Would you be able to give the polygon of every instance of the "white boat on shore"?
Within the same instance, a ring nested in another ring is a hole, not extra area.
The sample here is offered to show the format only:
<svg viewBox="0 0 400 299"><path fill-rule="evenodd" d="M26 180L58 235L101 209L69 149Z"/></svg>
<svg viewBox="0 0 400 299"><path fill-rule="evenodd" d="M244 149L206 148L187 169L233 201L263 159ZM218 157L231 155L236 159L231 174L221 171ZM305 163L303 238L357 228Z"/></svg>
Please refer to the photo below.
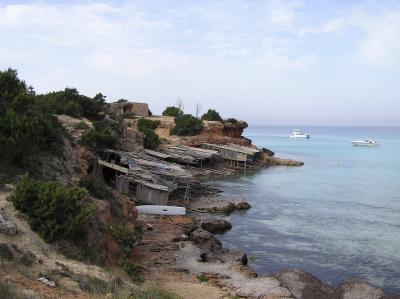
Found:
<svg viewBox="0 0 400 299"><path fill-rule="evenodd" d="M366 139L362 140L354 140L350 142L355 146L365 146L374 147L379 146L379 143L377 141L370 139Z"/></svg>
<svg viewBox="0 0 400 299"><path fill-rule="evenodd" d="M308 134L303 133L301 130L297 129L295 129L289 136L289 138L310 138L310 135Z"/></svg>
<svg viewBox="0 0 400 299"><path fill-rule="evenodd" d="M144 214L163 215L177 216L178 215L185 215L186 213L186 209L185 207L171 206L151 205L141 205L136 207L137 211L140 213Z"/></svg>

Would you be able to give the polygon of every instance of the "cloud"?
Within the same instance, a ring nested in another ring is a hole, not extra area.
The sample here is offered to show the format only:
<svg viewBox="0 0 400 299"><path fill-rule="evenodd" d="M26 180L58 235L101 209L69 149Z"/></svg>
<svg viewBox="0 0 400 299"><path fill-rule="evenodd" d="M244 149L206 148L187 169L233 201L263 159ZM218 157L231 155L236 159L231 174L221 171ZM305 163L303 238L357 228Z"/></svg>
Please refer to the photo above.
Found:
<svg viewBox="0 0 400 299"><path fill-rule="evenodd" d="M381 67L398 67L400 64L400 8L389 11L384 11L377 15L373 15L366 13L359 13L355 15L355 25L357 26L363 31L364 35L359 47L359 60L372 66Z"/></svg>

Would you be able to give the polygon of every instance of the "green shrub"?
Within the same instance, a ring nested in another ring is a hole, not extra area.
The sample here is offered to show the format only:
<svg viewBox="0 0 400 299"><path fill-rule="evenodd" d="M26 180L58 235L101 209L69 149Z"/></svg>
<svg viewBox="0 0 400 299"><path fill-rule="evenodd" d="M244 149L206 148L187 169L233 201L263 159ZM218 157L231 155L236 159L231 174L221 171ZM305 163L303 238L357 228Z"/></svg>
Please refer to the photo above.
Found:
<svg viewBox="0 0 400 299"><path fill-rule="evenodd" d="M199 274L196 276L199 281L202 282L207 282L209 280L208 276L203 273L202 273L200 274Z"/></svg>
<svg viewBox="0 0 400 299"><path fill-rule="evenodd" d="M124 256L122 255L118 260L118 262L124 271L130 276L133 281L138 282L143 282L143 280L140 276L140 273L137 267L134 263L134 262L128 259Z"/></svg>
<svg viewBox="0 0 400 299"><path fill-rule="evenodd" d="M24 295L19 289L16 288L18 287L11 282L8 282L0 281L0 298L3 299L28 299L29 297Z"/></svg>
<svg viewBox="0 0 400 299"><path fill-rule="evenodd" d="M86 123L82 121L81 122L74 124L74 128L77 129L82 130L86 130L90 128L90 126Z"/></svg>
<svg viewBox="0 0 400 299"><path fill-rule="evenodd" d="M81 136L80 143L85 146L95 149L112 148L117 142L117 137L107 128L92 128L86 132Z"/></svg>
<svg viewBox="0 0 400 299"><path fill-rule="evenodd" d="M107 189L105 184L102 180L102 179L98 177L93 174L90 174L80 180L79 185L84 188L92 195L97 198L104 199L111 198L112 196L111 192Z"/></svg>
<svg viewBox="0 0 400 299"><path fill-rule="evenodd" d="M153 120L142 118L140 118L137 122L137 126L139 131L142 132L144 132L145 129L148 129L153 130L157 128L160 123L158 120Z"/></svg>
<svg viewBox="0 0 400 299"><path fill-rule="evenodd" d="M143 130L144 136L144 148L153 150L158 148L161 143L161 141L159 137L153 130L147 128Z"/></svg>
<svg viewBox="0 0 400 299"><path fill-rule="evenodd" d="M167 116L178 117L182 116L185 113L182 110L177 107L171 106L170 106L166 108L162 113L163 116Z"/></svg>
<svg viewBox="0 0 400 299"><path fill-rule="evenodd" d="M221 117L217 111L212 109L210 109L204 114L203 114L202 118L203 120L212 121L223 121Z"/></svg>
<svg viewBox="0 0 400 299"><path fill-rule="evenodd" d="M65 132L55 118L49 111L41 109L35 102L36 98L33 91L26 86L25 82L19 79L16 70L9 69L0 73L0 164L16 165L21 166L28 164L36 159L41 153L62 154L63 137Z"/></svg>
<svg viewBox="0 0 400 299"><path fill-rule="evenodd" d="M129 255L137 241L141 238L142 233L140 230L136 230L132 229L128 226L127 225L122 223L117 223L119 224L114 224L106 226L107 231L110 232L110 233L113 238L120 246L123 253Z"/></svg>
<svg viewBox="0 0 400 299"><path fill-rule="evenodd" d="M136 116L136 114L132 112L125 112L121 115L122 119L134 119Z"/></svg>
<svg viewBox="0 0 400 299"><path fill-rule="evenodd" d="M14 192L10 198L15 208L26 214L29 218L29 220L32 230L36 231L46 242L51 242L62 239L73 238L80 232L82 232L83 227L89 220L96 210L92 207L82 202L87 193L84 189L77 187L68 187L54 181L39 181L30 179L28 176L24 176L18 183Z"/></svg>
<svg viewBox="0 0 400 299"><path fill-rule="evenodd" d="M177 117L175 119L175 124L173 128L171 129L171 133L176 135L183 136L190 136L195 135L201 133L203 126L202 120L198 119L195 117L189 114L184 114L183 116Z"/></svg>
<svg viewBox="0 0 400 299"><path fill-rule="evenodd" d="M0 259L8 260L10 261L14 259L14 255L13 252L8 245L9 244L4 243L0 243Z"/></svg>
<svg viewBox="0 0 400 299"><path fill-rule="evenodd" d="M234 118L229 118L225 121L233 124L237 124L238 122L238 120Z"/></svg>

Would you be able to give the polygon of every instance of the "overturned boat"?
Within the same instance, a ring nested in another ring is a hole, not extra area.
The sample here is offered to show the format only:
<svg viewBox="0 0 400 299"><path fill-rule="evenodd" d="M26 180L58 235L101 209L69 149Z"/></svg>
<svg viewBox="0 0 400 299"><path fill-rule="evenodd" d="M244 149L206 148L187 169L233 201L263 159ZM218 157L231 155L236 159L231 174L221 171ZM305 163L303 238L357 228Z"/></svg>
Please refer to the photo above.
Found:
<svg viewBox="0 0 400 299"><path fill-rule="evenodd" d="M185 207L173 206L151 205L141 205L136 207L139 213L145 214L162 215L172 215L170 216L186 215L186 209Z"/></svg>

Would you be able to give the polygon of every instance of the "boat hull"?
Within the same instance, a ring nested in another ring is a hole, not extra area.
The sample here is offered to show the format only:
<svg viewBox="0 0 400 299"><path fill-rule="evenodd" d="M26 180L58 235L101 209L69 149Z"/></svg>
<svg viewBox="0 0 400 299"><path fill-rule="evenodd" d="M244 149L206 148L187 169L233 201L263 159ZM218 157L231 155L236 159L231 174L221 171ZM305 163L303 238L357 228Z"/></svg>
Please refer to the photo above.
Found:
<svg viewBox="0 0 400 299"><path fill-rule="evenodd" d="M357 146L370 147L377 147L380 145L377 143L370 143L356 142L352 142L353 146Z"/></svg>
<svg viewBox="0 0 400 299"><path fill-rule="evenodd" d="M289 135L289 138L293 138L304 139L309 139L310 137L310 135Z"/></svg>
<svg viewBox="0 0 400 299"><path fill-rule="evenodd" d="M162 215L172 215L170 216L177 215L186 215L186 208L182 207L175 206L171 206L151 205L141 205L136 207L139 213L145 214Z"/></svg>

